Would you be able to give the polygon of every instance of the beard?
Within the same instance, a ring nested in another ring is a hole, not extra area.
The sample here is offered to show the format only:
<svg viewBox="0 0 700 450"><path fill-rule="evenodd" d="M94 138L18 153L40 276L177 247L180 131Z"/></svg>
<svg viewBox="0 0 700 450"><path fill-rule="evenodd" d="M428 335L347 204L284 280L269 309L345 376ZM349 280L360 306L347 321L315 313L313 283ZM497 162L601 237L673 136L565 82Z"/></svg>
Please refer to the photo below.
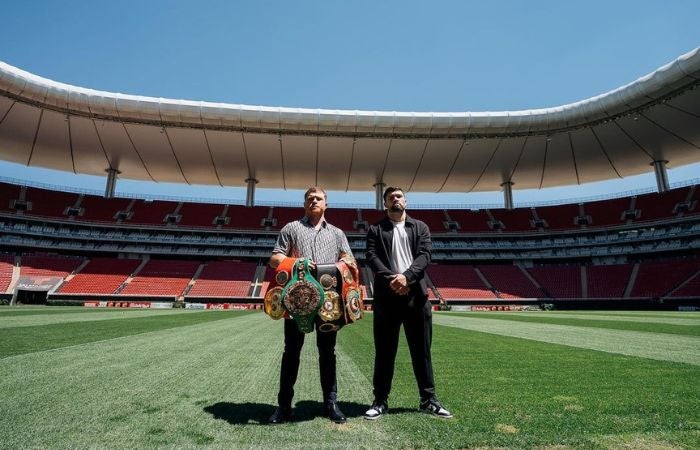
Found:
<svg viewBox="0 0 700 450"><path fill-rule="evenodd" d="M390 206L389 211L394 212L402 212L405 210L405 206L400 203L396 202Z"/></svg>

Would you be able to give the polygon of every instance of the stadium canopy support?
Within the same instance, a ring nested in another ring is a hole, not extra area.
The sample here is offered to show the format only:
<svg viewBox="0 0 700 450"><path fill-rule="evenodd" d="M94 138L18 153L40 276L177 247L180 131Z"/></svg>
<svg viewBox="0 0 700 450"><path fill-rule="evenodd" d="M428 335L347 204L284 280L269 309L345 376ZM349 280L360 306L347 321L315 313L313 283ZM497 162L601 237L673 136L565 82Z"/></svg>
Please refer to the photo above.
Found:
<svg viewBox="0 0 700 450"><path fill-rule="evenodd" d="M109 199L113 198L115 193L116 186L117 176L120 172L117 169L111 168L105 170L107 173L107 178L105 191L104 198Z"/></svg>
<svg viewBox="0 0 700 450"><path fill-rule="evenodd" d="M657 189L659 193L666 192L670 190L666 167L668 161L664 160L655 160L650 165L654 166L655 178L656 176Z"/></svg>
<svg viewBox="0 0 700 450"><path fill-rule="evenodd" d="M383 191L386 184L382 182L377 183L372 186L375 187L375 207L377 211L383 211L384 207L383 195Z"/></svg>
<svg viewBox="0 0 700 450"><path fill-rule="evenodd" d="M255 186L258 182L258 180L253 178L249 178L245 180L247 184L246 203L246 207L253 207L255 202L254 203L255 193Z"/></svg>
<svg viewBox="0 0 700 450"><path fill-rule="evenodd" d="M513 198L512 187L514 183L511 181L507 181L503 183L502 182L501 187L503 187L504 201L504 207L509 210L512 210L514 206L513 203Z"/></svg>

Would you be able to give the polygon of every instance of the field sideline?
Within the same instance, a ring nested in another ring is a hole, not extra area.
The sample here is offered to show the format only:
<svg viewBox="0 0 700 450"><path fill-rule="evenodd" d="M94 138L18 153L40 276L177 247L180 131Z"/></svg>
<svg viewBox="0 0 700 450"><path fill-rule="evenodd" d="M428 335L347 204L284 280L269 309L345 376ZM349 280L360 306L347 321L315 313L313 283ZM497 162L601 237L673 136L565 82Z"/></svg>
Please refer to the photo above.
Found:
<svg viewBox="0 0 700 450"><path fill-rule="evenodd" d="M337 348L340 403L349 420L346 425L334 425L323 416L314 335L308 335L296 388L296 423L272 427L265 423L275 406L282 346L282 326L260 312L220 311L93 310L63 307L0 307L0 448L151 448L156 447L273 448L610 448L651 449L700 448L700 313L640 312L435 313L433 356L439 398L456 416L449 422L418 413L416 388L405 342L400 345L389 415L375 422L360 417L371 401L373 349L371 316L340 331Z"/></svg>

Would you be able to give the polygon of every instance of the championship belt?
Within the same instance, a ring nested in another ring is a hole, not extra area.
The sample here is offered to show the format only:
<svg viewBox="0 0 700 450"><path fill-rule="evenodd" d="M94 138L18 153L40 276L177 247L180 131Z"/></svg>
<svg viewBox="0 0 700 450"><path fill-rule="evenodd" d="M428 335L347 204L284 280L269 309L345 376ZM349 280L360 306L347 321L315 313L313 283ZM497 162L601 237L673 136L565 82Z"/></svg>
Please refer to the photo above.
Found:
<svg viewBox="0 0 700 450"><path fill-rule="evenodd" d="M323 303L318 311L317 321L317 330L322 332L337 331L346 323L344 309L344 303L341 296L342 290L343 280L339 277L340 273L337 268L336 264L324 264L316 266L317 276L318 280L324 291L324 299Z"/></svg>
<svg viewBox="0 0 700 450"><path fill-rule="evenodd" d="M336 265L343 281L342 294L344 302L344 309L345 319L347 323L352 323L363 318L364 314L363 312L364 308L362 292L359 286L359 271L353 258L345 256Z"/></svg>
<svg viewBox="0 0 700 450"><path fill-rule="evenodd" d="M273 320L278 320L284 317L286 313L282 301L282 293L284 287L291 278L291 272L296 262L296 258L286 257L279 265L276 270L274 282L270 284L264 298L264 310Z"/></svg>
<svg viewBox="0 0 700 450"><path fill-rule="evenodd" d="M309 333L313 331L314 327L314 319L325 298L323 288L316 279L312 276L309 266L309 258L304 258L296 261L292 269L291 278L283 289L281 297L283 305L295 321L300 331L304 333Z"/></svg>

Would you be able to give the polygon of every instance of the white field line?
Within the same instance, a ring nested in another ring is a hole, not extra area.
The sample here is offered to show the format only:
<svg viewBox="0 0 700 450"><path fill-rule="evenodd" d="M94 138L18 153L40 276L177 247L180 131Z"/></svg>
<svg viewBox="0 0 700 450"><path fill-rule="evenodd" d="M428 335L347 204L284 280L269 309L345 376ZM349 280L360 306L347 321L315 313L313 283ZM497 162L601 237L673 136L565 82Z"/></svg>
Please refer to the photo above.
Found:
<svg viewBox="0 0 700 450"><path fill-rule="evenodd" d="M5 328L46 325L77 322L97 321L115 319L124 319L166 315L179 314L184 314L182 309L163 310L137 309L130 310L96 311L92 312L57 314L41 314L14 316L4 316L0 315L0 329ZM205 313L208 311L189 311L187 313Z"/></svg>
<svg viewBox="0 0 700 450"><path fill-rule="evenodd" d="M435 324L488 333L594 350L664 361L669 361L700 365L700 337L620 330L614 330L586 327L569 326L515 321L435 314L432 319Z"/></svg>

